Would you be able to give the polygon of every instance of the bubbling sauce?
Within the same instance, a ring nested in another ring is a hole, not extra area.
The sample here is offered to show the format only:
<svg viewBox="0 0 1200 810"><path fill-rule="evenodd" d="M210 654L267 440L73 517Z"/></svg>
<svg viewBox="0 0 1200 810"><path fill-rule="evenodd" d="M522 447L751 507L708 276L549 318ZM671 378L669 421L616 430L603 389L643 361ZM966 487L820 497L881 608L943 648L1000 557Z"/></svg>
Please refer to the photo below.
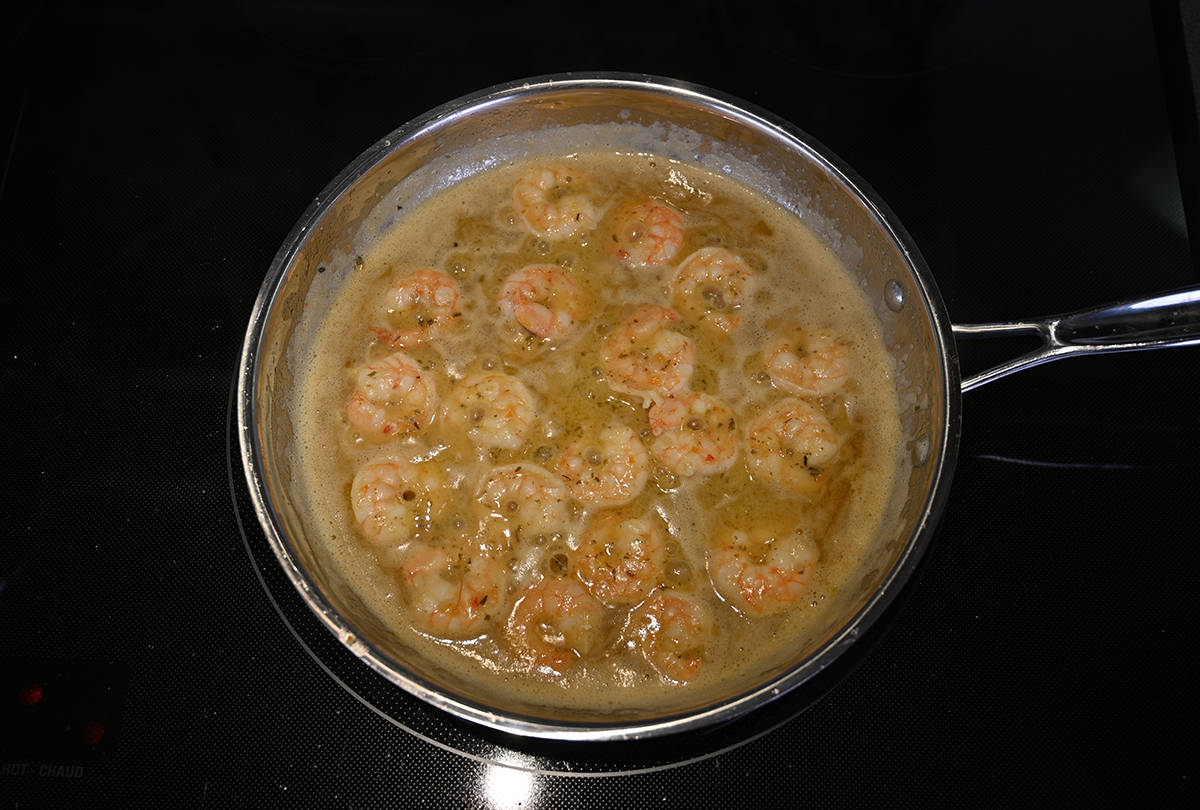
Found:
<svg viewBox="0 0 1200 810"><path fill-rule="evenodd" d="M636 712L700 703L822 641L830 598L848 585L879 531L899 472L902 446L892 364L863 291L826 245L794 215L726 177L651 154L585 154L496 168L449 188L407 214L357 261L323 324L298 394L300 476L314 533L379 620L420 655L478 683L478 692L510 704Z"/></svg>

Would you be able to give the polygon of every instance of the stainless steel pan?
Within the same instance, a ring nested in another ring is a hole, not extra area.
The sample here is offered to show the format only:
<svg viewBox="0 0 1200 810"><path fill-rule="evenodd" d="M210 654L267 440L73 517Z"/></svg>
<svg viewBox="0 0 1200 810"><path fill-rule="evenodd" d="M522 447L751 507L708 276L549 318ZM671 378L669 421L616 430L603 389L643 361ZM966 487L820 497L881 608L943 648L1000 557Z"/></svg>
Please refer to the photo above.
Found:
<svg viewBox="0 0 1200 810"><path fill-rule="evenodd" d="M676 81L619 74L561 75L501 86L453 101L401 127L363 153L314 200L287 238L273 262L252 313L241 359L238 399L239 436L245 473L260 522L279 563L314 613L366 665L417 697L467 720L517 734L573 740L618 740L668 734L717 723L761 707L810 678L834 660L880 614L911 574L945 505L960 432L960 392L1026 367L1065 356L1200 344L1200 290L1193 289L1063 316L1011 323L952 326L916 245L880 199L854 173L803 132L785 121L709 90ZM563 711L489 698L456 674L421 658L368 611L313 537L294 488L290 459L296 450L290 405L298 359L311 349L312 334L358 250L391 223L398 211L502 160L587 147L650 151L726 172L797 213L824 237L858 279L877 312L896 363L896 377L911 462L873 551L862 562L858 584L841 594L837 614L788 660L737 682L716 700L657 706L624 717ZM1041 335L1042 349L965 380L960 379L955 337L1021 333Z"/></svg>

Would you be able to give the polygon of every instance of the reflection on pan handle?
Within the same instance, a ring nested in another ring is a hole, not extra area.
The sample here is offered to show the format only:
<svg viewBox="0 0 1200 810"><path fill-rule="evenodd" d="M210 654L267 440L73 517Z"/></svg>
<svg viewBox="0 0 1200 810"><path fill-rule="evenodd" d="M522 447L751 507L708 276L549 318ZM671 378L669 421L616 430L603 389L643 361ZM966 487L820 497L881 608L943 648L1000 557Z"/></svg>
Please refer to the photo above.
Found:
<svg viewBox="0 0 1200 810"><path fill-rule="evenodd" d="M1100 354L1200 344L1200 285L1145 298L1034 320L979 324L952 325L956 339L984 336L1038 335L1043 344L1038 349L962 380L962 388L964 392L1023 369L1068 356L1084 354Z"/></svg>

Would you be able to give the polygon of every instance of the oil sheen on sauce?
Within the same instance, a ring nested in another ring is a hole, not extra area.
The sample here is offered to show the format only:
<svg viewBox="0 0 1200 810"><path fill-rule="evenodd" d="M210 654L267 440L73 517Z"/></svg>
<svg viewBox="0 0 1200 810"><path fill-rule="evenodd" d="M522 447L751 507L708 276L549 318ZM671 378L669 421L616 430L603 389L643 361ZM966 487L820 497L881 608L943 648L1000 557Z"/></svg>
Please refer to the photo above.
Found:
<svg viewBox="0 0 1200 810"><path fill-rule="evenodd" d="M505 165L456 185L410 211L361 257L324 321L297 398L301 474L312 530L363 600L393 634L445 670L473 680L478 694L508 705L639 713L696 704L731 691L820 640L828 601L845 586L877 534L897 478L902 447L891 361L863 291L824 243L794 215L735 182L704 169L649 155L581 154L548 163ZM397 373L386 364L399 353L428 387L389 394L390 410L368 429L351 417L355 395ZM558 178L546 177L546 200L564 223L557 231L531 232L513 188L539 167L558 168ZM453 279L457 300L425 284L406 312L387 289L424 268ZM787 369L808 362L840 366L846 378L796 384ZM680 294L680 265L698 252L717 263ZM653 335L625 338L650 323L630 321L648 306L672 311ZM680 219L661 216L638 204L668 206ZM691 343L691 375L676 349ZM655 256L639 248L671 241ZM544 300L534 289L539 282L552 288ZM533 264L541 274L515 275Z"/></svg>

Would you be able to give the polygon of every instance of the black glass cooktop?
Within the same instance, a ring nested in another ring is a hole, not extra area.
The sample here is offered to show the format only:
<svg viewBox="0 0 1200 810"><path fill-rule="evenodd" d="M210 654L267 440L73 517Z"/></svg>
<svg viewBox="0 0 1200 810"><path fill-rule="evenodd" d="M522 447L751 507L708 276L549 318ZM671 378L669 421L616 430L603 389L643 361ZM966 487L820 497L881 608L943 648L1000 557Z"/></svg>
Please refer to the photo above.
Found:
<svg viewBox="0 0 1200 810"><path fill-rule="evenodd" d="M2 13L8 89L0 99L3 357L5 477L0 506L0 800L14 806L788 807L803 804L1195 804L1197 597L1200 593L1200 348L1065 361L1031 370L965 395L961 457L938 537L914 581L856 649L810 685L763 712L716 730L663 741L603 746L537 744L471 728L394 691L361 667L302 608L283 580L249 508L238 457L230 452L230 395L238 352L254 298L280 241L323 185L377 138L435 105L500 81L571 70L627 70L685 79L749 100L810 132L869 181L917 240L956 322L1005 321L1197 284L1184 209L1196 196L1195 162L1196 8L1191 3L1089 5L855 0L766 7L708 2L636 7L543 3L481 7L395 3L134 7L21 4ZM965 367L982 368L994 349L964 346Z"/></svg>

